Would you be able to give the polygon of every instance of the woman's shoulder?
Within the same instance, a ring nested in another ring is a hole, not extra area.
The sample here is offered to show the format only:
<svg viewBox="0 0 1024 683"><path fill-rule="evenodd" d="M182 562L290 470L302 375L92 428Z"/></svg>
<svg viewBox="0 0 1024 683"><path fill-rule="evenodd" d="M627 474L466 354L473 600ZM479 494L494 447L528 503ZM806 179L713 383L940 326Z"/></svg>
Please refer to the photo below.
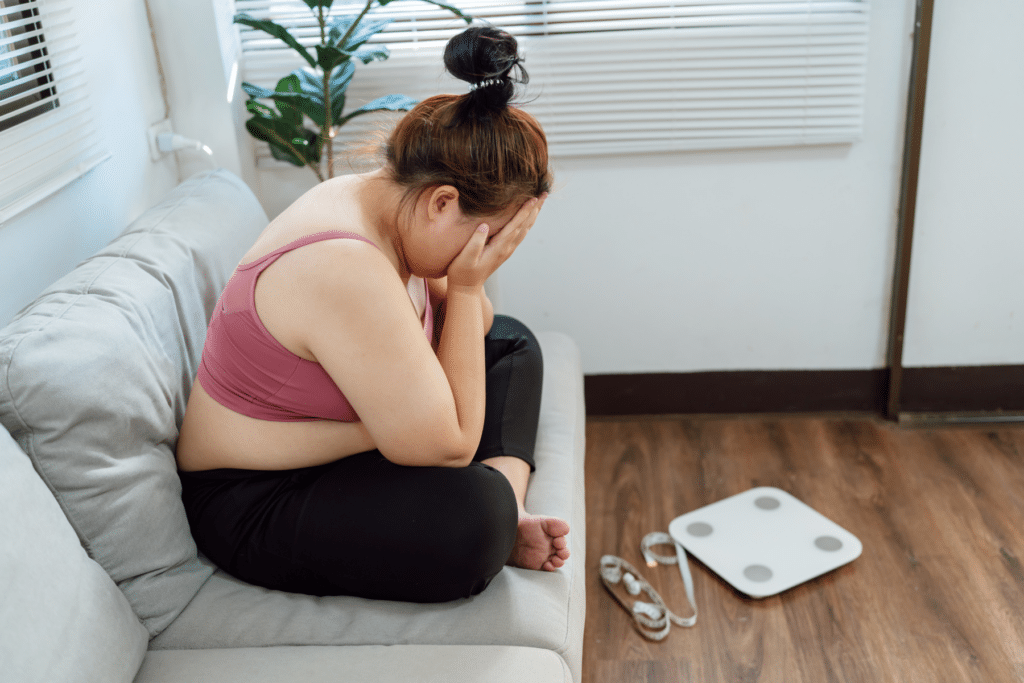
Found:
<svg viewBox="0 0 1024 683"><path fill-rule="evenodd" d="M327 187L332 181L328 181L311 189L270 222L241 261L243 265L265 257L277 251L302 248L306 255L316 252L362 253L365 249L351 247L351 243L360 243L380 249L369 227L363 224L360 208L344 184ZM340 249L331 248L332 243L347 243Z"/></svg>
<svg viewBox="0 0 1024 683"><path fill-rule="evenodd" d="M284 236L274 236L275 240L286 245L298 240L303 246L284 252L259 274L255 294L257 312L269 332L290 351L309 360L315 358L309 337L310 331L329 324L333 320L344 319L363 308L387 305L404 291L400 279L390 263L377 247L359 239L332 239L333 235L328 231L307 228ZM274 253L273 244L268 244L263 251L268 254Z"/></svg>

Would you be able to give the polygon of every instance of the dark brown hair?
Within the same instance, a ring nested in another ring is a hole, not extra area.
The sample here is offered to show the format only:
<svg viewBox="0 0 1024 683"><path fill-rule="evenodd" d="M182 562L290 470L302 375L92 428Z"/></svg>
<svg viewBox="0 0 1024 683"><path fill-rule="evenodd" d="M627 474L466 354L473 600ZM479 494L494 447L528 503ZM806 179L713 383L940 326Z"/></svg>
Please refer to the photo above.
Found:
<svg viewBox="0 0 1024 683"><path fill-rule="evenodd" d="M424 190L434 186L451 185L459 191L459 207L468 216L493 215L550 190L552 178L548 165L547 140L542 128L532 115L509 104L515 92L515 82L528 83L528 77L517 53L518 47L514 36L495 28L469 28L448 42L445 52L445 65L453 76L471 83L473 89L465 95L438 95L422 101L400 120L388 138L384 151L388 169L393 180L407 189L405 200L416 197ZM512 70L519 70L518 78L513 77Z"/></svg>

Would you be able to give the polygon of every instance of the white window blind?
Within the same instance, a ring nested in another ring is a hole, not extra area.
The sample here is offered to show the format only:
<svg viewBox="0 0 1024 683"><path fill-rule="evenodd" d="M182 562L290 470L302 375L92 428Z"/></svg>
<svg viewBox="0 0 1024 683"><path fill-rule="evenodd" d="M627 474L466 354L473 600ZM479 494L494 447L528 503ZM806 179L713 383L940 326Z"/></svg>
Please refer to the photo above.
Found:
<svg viewBox="0 0 1024 683"><path fill-rule="evenodd" d="M79 177L109 156L98 150L89 112L82 66L76 50L77 38L74 30L71 0L0 0L0 224Z"/></svg>
<svg viewBox="0 0 1024 683"><path fill-rule="evenodd" d="M533 2L496 2L492 0L453 1L462 11L517 35L531 79L524 104L543 124L554 156L855 142L862 136L869 11L868 0L771 0L753 3L734 0L537 0ZM401 93L419 99L441 92L464 92L468 86L444 76L440 56L446 41L466 26L444 10L422 2L396 2L374 12L395 19L391 26L372 41L387 44L393 53L389 62L360 66L350 87L347 111L388 93ZM267 87L303 63L280 42L250 28L241 32L244 56L243 79ZM280 0L236 0L237 9L261 18L271 18L295 30L310 47L320 34L305 4ZM375 126L365 117L346 125L335 141L344 144ZM334 2L334 13L352 13L363 4ZM264 144L258 160L260 164L274 164Z"/></svg>

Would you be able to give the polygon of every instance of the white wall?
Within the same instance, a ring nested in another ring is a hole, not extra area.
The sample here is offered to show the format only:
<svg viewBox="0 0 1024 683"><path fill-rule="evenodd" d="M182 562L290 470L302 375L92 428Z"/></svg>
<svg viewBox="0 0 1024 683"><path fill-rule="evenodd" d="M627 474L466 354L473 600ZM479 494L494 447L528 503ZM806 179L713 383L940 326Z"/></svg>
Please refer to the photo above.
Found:
<svg viewBox="0 0 1024 683"><path fill-rule="evenodd" d="M974 0L970 3L936 2L927 87L915 233L912 255L904 363L909 366L1024 364L1024 211L1020 198L1024 190L1024 129L1020 126L1024 109L1024 5L1018 0Z"/></svg>
<svg viewBox="0 0 1024 683"><path fill-rule="evenodd" d="M847 146L674 154L660 156L565 159L555 162L558 188L546 205L543 216L503 272L502 289L507 310L534 327L565 330L581 344L586 373L671 372L754 369L863 369L884 367L913 14L913 1L872 3L864 141Z"/></svg>
<svg viewBox="0 0 1024 683"><path fill-rule="evenodd" d="M102 142L113 157L59 192L0 226L0 327L47 286L108 242L135 218L178 182L178 171L173 155L155 163L149 157L147 131L149 125L164 118L165 109L145 6L138 0L105 0L101 12L91 3L81 0L77 3L76 14L84 67L89 81L93 114Z"/></svg>
<svg viewBox="0 0 1024 683"><path fill-rule="evenodd" d="M913 0L873 3L864 141L847 146L555 159L556 189L527 240L499 273L502 308L534 328L566 331L580 344L586 373L670 372L753 369L863 369L884 367L914 4ZM307 170L261 171L260 196L272 217L313 182Z"/></svg>

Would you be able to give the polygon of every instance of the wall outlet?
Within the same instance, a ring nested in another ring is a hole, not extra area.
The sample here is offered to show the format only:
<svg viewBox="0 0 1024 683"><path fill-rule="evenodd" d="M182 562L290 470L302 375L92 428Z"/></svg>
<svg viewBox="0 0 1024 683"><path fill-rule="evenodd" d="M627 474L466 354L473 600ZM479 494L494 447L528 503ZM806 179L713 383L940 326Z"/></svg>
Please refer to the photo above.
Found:
<svg viewBox="0 0 1024 683"><path fill-rule="evenodd" d="M149 127L148 134L150 156L153 161L159 161L164 153L159 150L157 142L157 137L163 133L173 133L173 128L170 119L165 119Z"/></svg>

